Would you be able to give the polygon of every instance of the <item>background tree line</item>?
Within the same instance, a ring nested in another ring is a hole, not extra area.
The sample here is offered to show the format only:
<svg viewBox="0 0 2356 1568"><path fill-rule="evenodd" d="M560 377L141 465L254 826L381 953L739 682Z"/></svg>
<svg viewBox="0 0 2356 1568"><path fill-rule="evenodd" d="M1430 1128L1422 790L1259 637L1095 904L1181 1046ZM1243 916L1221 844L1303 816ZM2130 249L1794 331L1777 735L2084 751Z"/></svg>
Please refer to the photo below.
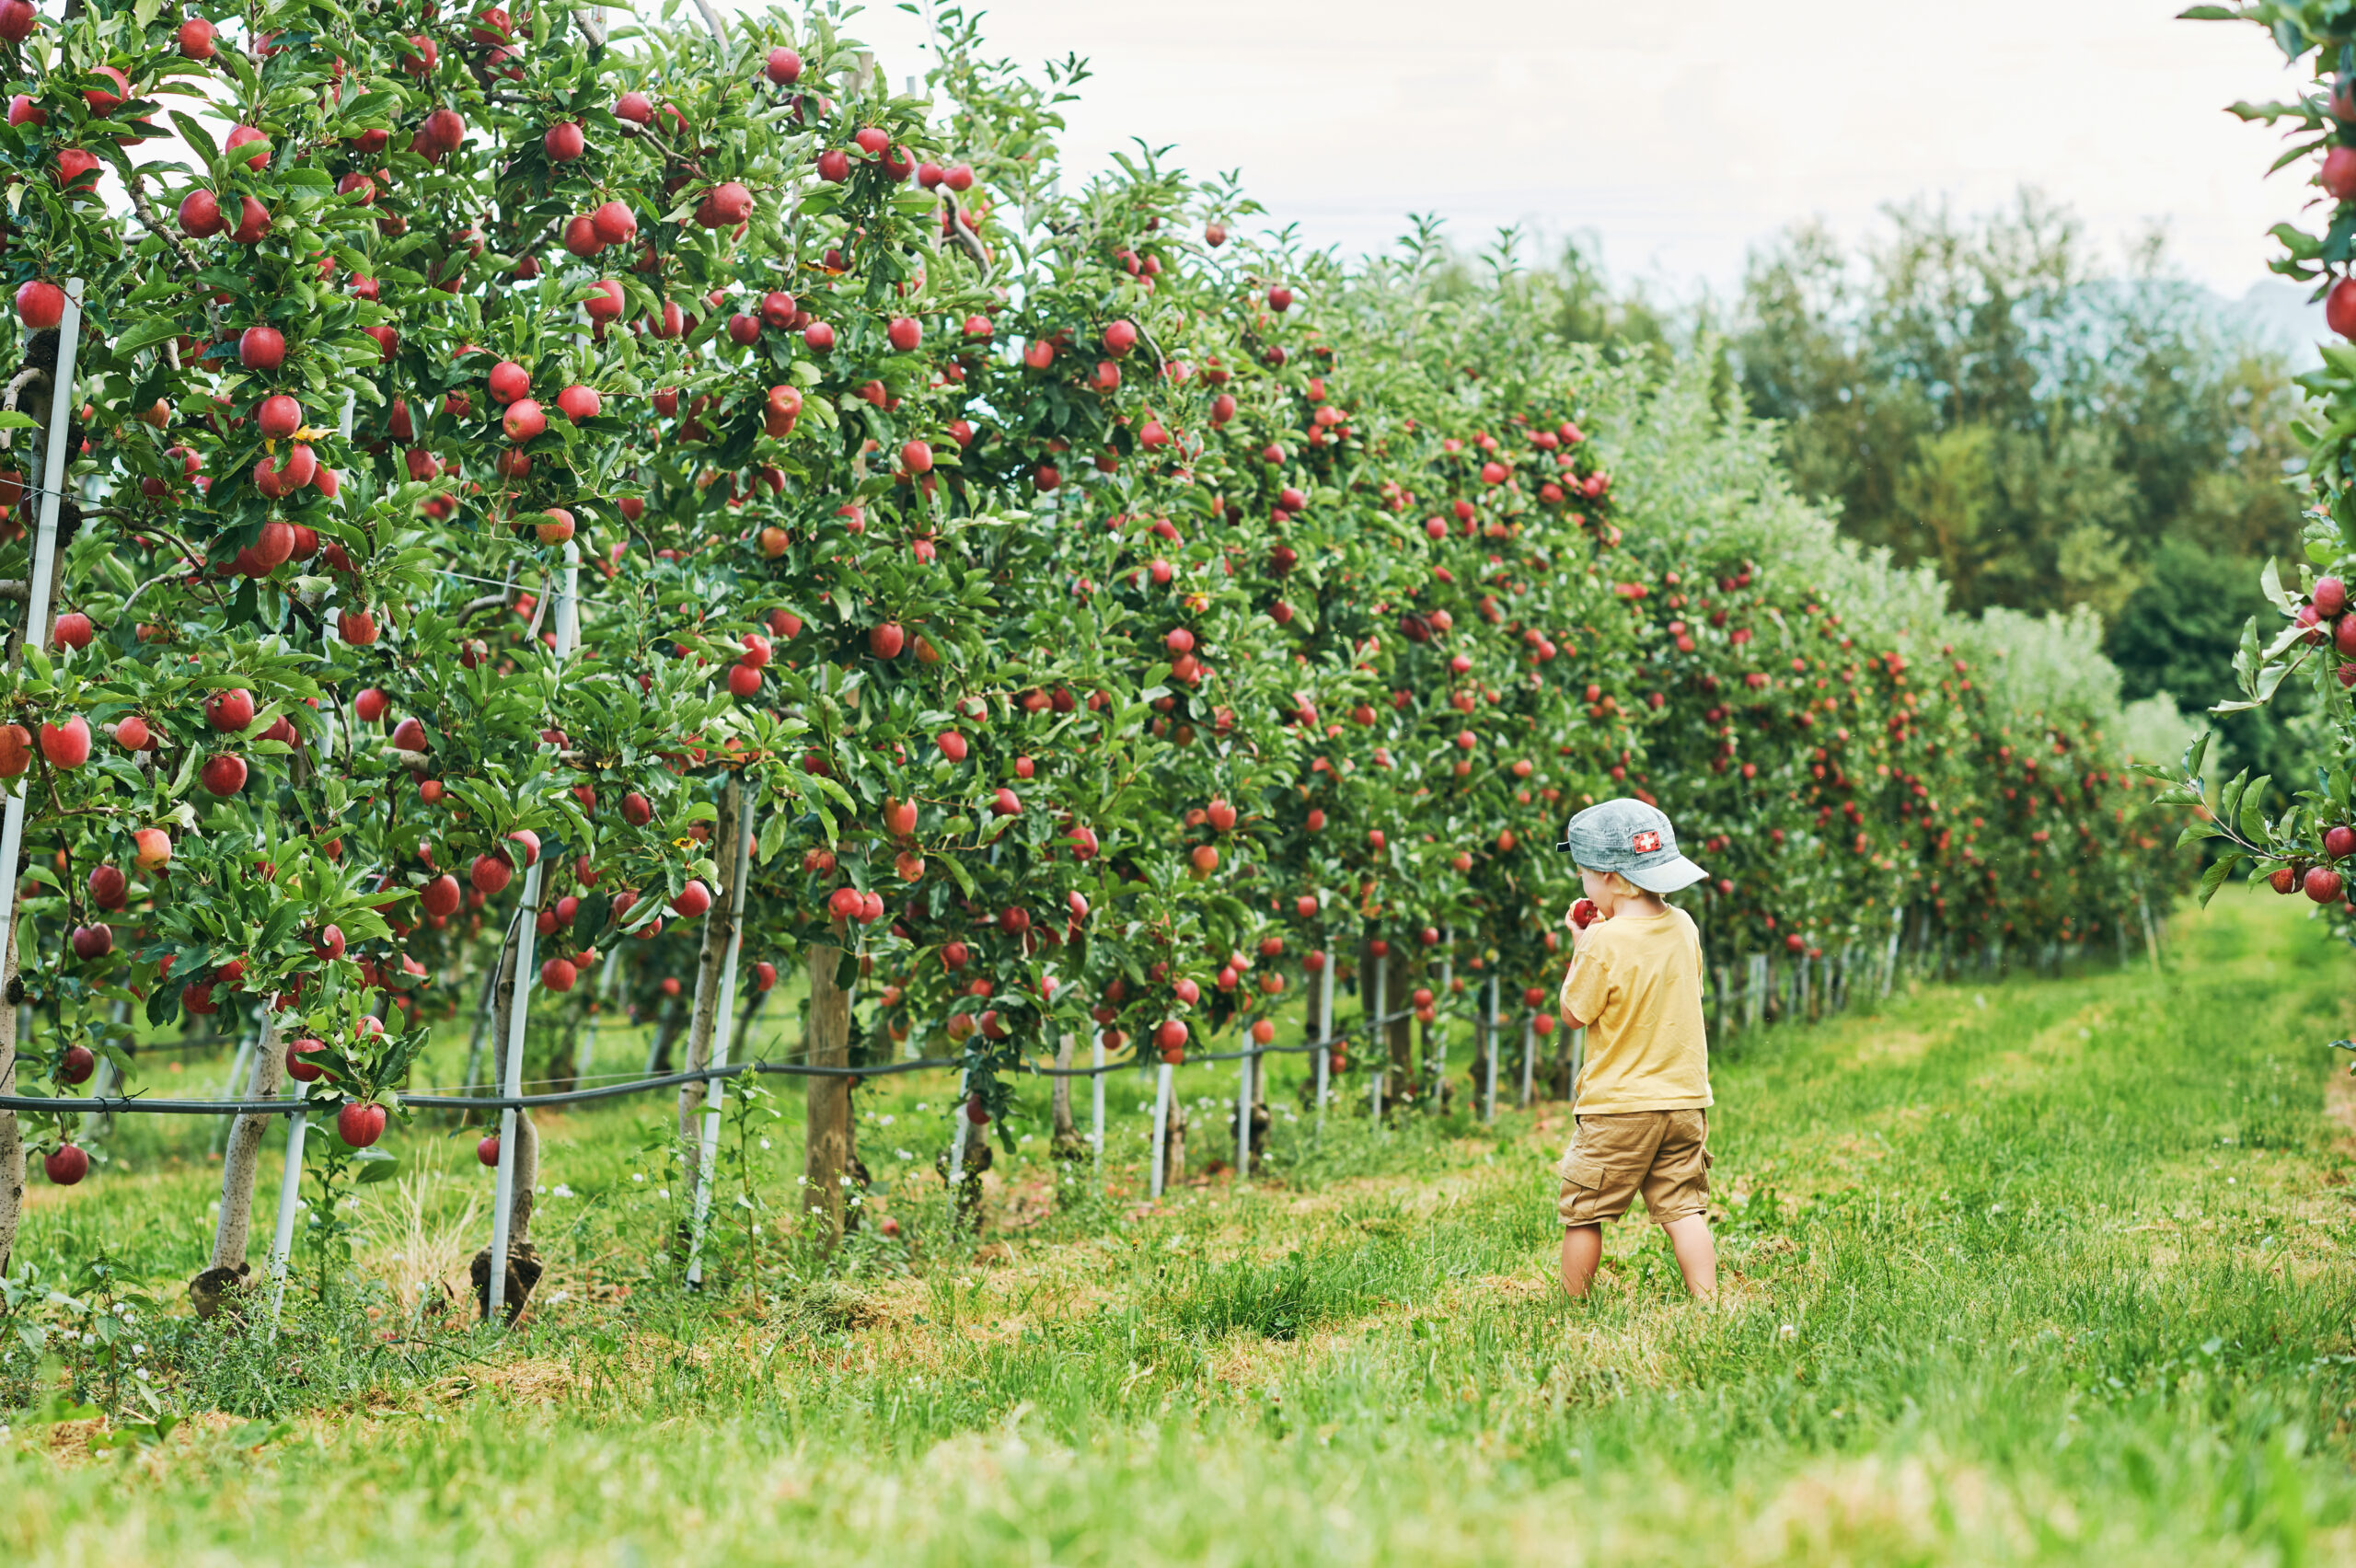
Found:
<svg viewBox="0 0 2356 1568"><path fill-rule="evenodd" d="M2095 609L2131 700L2167 692L2189 715L2216 724L2227 762L2286 777L2297 765L2284 731L2299 722L2299 703L2208 721L2205 706L2233 686L2231 662L2244 620L2258 608L2254 567L2269 555L2295 555L2295 368L2283 347L2174 271L2157 236L2121 257L2103 254L2069 211L2027 190L2002 210L1963 216L1924 202L1889 208L1877 232L1847 245L1816 223L1796 225L1751 254L1735 297L1672 306L1608 280L1588 249L1572 244L1525 285L1563 336L1662 356L1700 348L1719 357L1726 393L1781 424L1784 456L1800 490L1836 508L1843 534L1903 563L1934 565L1964 611ZM1494 286L1464 266L1463 286Z"/></svg>

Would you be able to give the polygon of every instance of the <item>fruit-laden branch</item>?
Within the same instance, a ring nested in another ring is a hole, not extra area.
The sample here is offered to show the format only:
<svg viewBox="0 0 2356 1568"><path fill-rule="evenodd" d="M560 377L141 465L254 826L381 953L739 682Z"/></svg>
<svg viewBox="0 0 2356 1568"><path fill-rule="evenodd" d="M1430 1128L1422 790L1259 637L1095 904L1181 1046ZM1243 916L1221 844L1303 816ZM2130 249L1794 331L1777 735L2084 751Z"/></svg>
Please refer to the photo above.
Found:
<svg viewBox="0 0 2356 1568"><path fill-rule="evenodd" d="M166 244L191 277L202 271L202 265L187 248L179 235L161 220L145 190L142 172L134 167L125 183L136 214L143 225ZM179 370L174 340L167 338L166 344L171 354L172 369Z"/></svg>
<svg viewBox="0 0 2356 1568"><path fill-rule="evenodd" d="M992 264L989 256L976 236L965 226L955 195L944 188L942 194L948 209L948 231L953 241L986 272Z"/></svg>

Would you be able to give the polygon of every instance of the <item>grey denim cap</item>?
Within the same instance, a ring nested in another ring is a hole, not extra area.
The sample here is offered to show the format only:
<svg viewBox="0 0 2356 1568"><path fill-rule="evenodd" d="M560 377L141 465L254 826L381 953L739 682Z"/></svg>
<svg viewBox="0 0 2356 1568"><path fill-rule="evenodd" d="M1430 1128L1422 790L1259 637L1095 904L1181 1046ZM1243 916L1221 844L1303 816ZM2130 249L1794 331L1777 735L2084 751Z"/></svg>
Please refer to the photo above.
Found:
<svg viewBox="0 0 2356 1568"><path fill-rule="evenodd" d="M1673 826L1665 813L1639 801L1623 797L1601 802L1579 812L1571 819L1558 850L1569 854L1578 867L1601 872L1618 872L1640 888L1657 894L1674 892L1704 879L1708 873L1679 853Z"/></svg>

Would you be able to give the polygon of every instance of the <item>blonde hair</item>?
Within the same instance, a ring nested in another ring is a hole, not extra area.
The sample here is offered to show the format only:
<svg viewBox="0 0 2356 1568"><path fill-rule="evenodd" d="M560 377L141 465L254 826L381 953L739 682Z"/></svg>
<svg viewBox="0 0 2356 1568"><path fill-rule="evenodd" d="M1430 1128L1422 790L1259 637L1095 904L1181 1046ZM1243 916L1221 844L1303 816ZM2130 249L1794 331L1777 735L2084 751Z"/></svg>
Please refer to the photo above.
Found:
<svg viewBox="0 0 2356 1568"><path fill-rule="evenodd" d="M1648 891L1637 886L1623 874L1617 871L1601 871L1588 867L1578 867L1580 870L1603 877L1617 884L1615 891L1624 897L1636 898L1650 896Z"/></svg>

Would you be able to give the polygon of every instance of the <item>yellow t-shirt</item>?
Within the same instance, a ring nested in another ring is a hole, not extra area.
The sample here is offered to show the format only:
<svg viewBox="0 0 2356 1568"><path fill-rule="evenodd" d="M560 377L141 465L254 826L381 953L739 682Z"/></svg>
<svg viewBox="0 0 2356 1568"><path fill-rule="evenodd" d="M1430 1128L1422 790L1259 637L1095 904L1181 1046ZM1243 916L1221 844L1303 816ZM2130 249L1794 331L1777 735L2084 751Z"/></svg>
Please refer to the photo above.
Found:
<svg viewBox="0 0 2356 1568"><path fill-rule="evenodd" d="M1623 916L1590 926L1559 995L1564 1013L1586 1024L1588 1031L1576 1108L1581 1114L1706 1108L1711 1105L1701 980L1703 962L1698 929L1690 916L1672 905L1658 917Z"/></svg>

